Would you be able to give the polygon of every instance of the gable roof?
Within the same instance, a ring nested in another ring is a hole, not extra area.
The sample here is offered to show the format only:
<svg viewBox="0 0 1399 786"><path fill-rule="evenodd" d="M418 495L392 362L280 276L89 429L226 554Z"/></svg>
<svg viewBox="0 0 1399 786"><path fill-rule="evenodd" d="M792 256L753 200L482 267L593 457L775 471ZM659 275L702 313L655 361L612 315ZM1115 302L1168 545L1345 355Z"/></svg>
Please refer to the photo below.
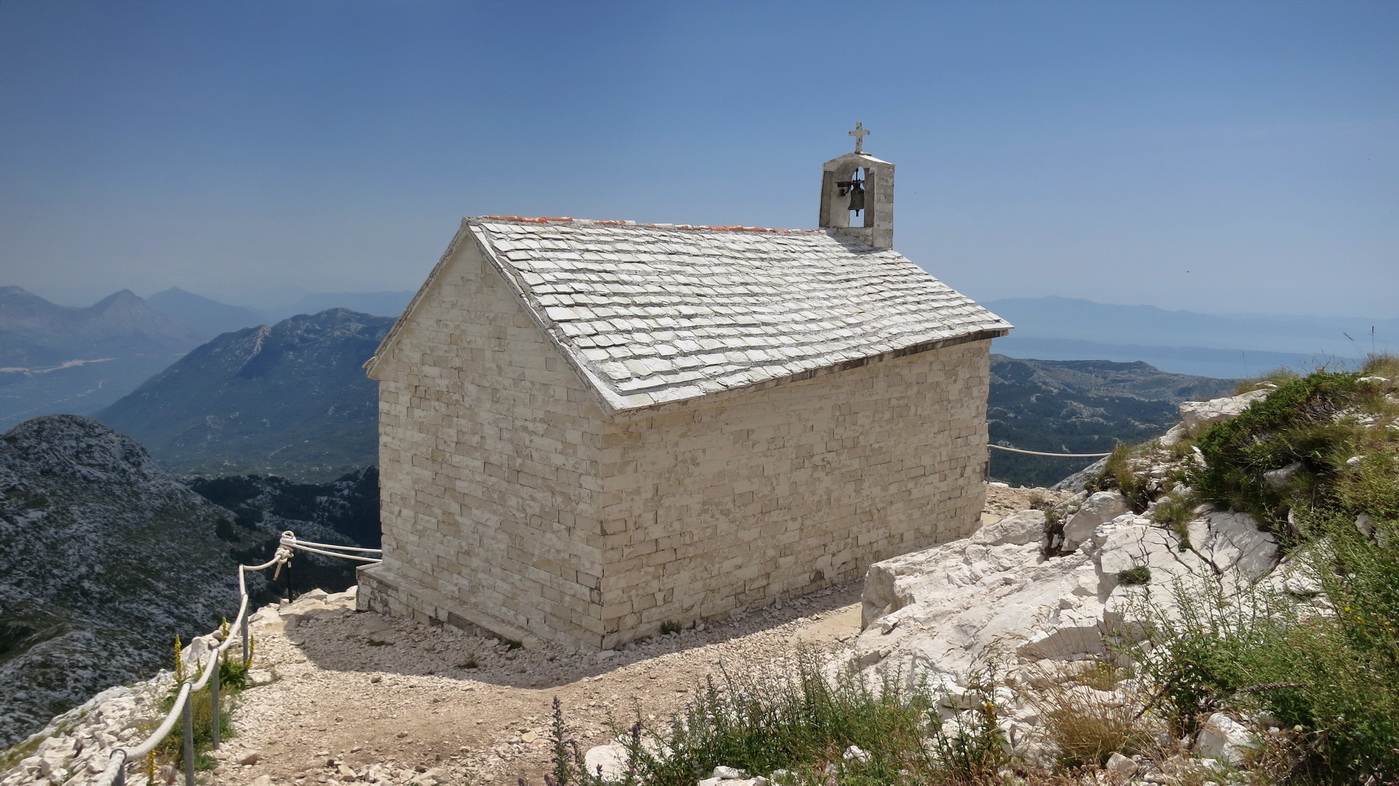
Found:
<svg viewBox="0 0 1399 786"><path fill-rule="evenodd" d="M1005 335L1012 326L892 251L882 251L823 231L660 225L625 222L490 216L467 218L442 264L468 233L539 324L593 388L610 414L687 400L726 390L764 386L955 344ZM436 277L436 270L399 321L408 321ZM396 339L398 324L367 366L370 370Z"/></svg>

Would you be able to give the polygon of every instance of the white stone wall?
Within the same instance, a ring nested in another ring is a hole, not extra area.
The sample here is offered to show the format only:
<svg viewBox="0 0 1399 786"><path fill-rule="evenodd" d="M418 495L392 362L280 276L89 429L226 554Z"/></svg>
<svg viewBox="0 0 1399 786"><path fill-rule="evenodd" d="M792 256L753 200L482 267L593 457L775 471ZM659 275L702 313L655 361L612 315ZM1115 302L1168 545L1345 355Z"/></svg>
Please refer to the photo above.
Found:
<svg viewBox="0 0 1399 786"><path fill-rule="evenodd" d="M872 562L969 534L976 527L984 501L985 410L989 380L989 340L911 355L656 416L610 423L603 434L601 524L607 551L602 587L605 647L655 632L662 622L709 619L860 576Z"/></svg>
<svg viewBox="0 0 1399 786"><path fill-rule="evenodd" d="M493 269L484 268L479 249L468 241L443 271L374 374L380 379L381 482L384 564L360 574L368 605L421 618L524 630L551 641L598 642L602 634L600 588L603 552L596 511L602 415L578 377L555 351Z"/></svg>

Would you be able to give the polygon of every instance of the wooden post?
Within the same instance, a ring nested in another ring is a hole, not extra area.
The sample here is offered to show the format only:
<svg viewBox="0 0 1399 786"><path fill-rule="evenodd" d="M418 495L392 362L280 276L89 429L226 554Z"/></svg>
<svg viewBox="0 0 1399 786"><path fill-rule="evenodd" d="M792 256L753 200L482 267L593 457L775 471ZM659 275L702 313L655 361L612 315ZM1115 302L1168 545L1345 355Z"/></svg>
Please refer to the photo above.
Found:
<svg viewBox="0 0 1399 786"><path fill-rule="evenodd" d="M210 686L211 696L211 746L213 750L218 750L220 743L220 705L221 671L220 667L221 651L215 648L212 655L212 670Z"/></svg>
<svg viewBox="0 0 1399 786"><path fill-rule="evenodd" d="M186 786L195 786L194 748L192 707L193 697L193 691L188 691L186 695L182 711L183 727L183 751L185 778Z"/></svg>

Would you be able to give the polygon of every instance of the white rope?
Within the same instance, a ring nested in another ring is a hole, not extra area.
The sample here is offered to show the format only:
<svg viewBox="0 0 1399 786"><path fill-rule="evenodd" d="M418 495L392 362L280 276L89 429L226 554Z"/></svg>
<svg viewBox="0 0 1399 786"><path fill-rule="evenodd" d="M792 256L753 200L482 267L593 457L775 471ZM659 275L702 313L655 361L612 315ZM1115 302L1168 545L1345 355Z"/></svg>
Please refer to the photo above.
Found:
<svg viewBox="0 0 1399 786"><path fill-rule="evenodd" d="M989 448L1022 454L1049 457L1100 458L1110 456L1112 452L1106 453L1053 453L1027 450L987 443Z"/></svg>
<svg viewBox="0 0 1399 786"><path fill-rule="evenodd" d="M309 546L333 549L343 551L369 553L382 553L382 549L365 548L361 547L344 546L336 544L327 544L296 539L289 545L298 546Z"/></svg>
<svg viewBox="0 0 1399 786"><path fill-rule="evenodd" d="M377 563L382 560L378 558L365 557L343 552L352 552L382 554L382 550L305 541L298 540L292 531L284 531L280 542L282 547L288 549L296 549L325 556L337 557L367 563Z"/></svg>
<svg viewBox="0 0 1399 786"><path fill-rule="evenodd" d="M349 554L345 554L314 548L298 543L294 543L290 547L303 551L315 554L352 560L368 563L380 563L380 559L358 556Z"/></svg>
<svg viewBox="0 0 1399 786"><path fill-rule="evenodd" d="M111 753L107 766L95 781L93 786L109 786L116 782L126 764L149 754L172 730L192 692L200 690L206 686L219 662L219 656L237 639L232 635L224 635L220 644L209 652L197 681L182 683L174 703L161 725L139 745L131 748L118 748ZM275 565L278 571L294 557L294 548L314 553L366 562L379 562L372 559L308 548L303 541L297 541L292 531L284 531L279 546L271 560L256 566L239 565L238 577L240 600L238 613L233 623L227 627L227 631L239 630L248 612L249 597L246 587L246 574L250 571L262 571ZM313 545L363 552L379 552L382 550L317 544ZM223 633L225 629L222 625L216 633Z"/></svg>

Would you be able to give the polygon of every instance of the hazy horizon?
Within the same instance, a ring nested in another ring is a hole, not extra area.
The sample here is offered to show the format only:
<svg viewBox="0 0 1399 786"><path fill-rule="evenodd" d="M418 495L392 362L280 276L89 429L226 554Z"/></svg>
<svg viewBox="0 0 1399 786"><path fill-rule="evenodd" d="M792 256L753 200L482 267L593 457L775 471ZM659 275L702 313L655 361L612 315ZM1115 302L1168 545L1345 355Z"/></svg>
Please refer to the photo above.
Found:
<svg viewBox="0 0 1399 786"><path fill-rule="evenodd" d="M156 294L171 289L180 289L219 303L255 310L288 306L307 296L339 294L350 296L415 294L417 289L391 290L323 290L291 289L272 292L263 300L244 300L236 298L227 298L177 285L163 286L146 291L123 287L90 297L77 299L57 297L39 289L0 280L0 286L18 286L55 304L70 308L87 308L125 288L145 300ZM1285 317L1334 319L1349 318L1392 320L1399 317L1382 317L1374 314L1299 312L1206 311L1196 308L1165 308L1151 303L1115 303L1065 295L1043 295L1027 298L987 298L982 305L1008 300L1062 299L1083 301L1103 306L1134 308L1154 308L1170 313L1189 313L1207 316L1235 318L1264 317L1272 318Z"/></svg>
<svg viewBox="0 0 1399 786"><path fill-rule="evenodd" d="M89 304L124 287L144 296L174 286L237 306L290 301L307 292L416 291L467 214L554 215L713 225L814 227L821 163L853 149L847 133L858 120L871 132L864 149L897 165L895 248L945 282L979 301L1051 296L1215 314L1399 317L1399 53L1399 4L1384 2L979 3L599 2L326 3L8 0L0 15L0 278L63 305Z"/></svg>

